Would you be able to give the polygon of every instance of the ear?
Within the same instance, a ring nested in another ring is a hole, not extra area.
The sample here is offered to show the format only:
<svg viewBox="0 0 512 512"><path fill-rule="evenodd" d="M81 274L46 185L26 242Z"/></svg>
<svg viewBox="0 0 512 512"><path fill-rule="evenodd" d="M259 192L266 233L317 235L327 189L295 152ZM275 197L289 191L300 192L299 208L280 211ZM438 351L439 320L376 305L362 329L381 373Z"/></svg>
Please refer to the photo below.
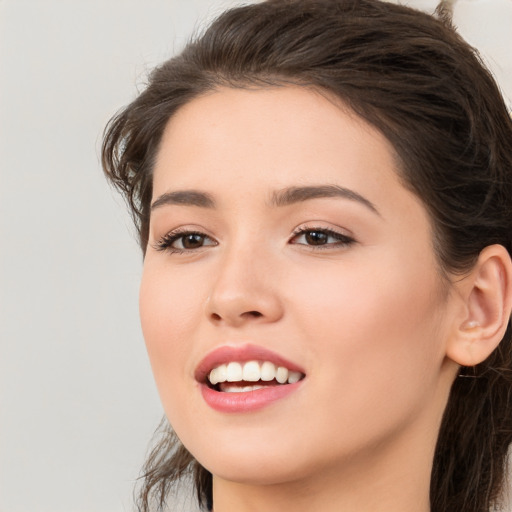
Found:
<svg viewBox="0 0 512 512"><path fill-rule="evenodd" d="M458 289L459 298L462 300L452 333L447 346L447 356L461 366L474 366L485 360L499 344L505 334L510 318L512 306L512 261L506 249L500 245L493 245L485 248L480 254L477 262L471 273L455 285Z"/></svg>

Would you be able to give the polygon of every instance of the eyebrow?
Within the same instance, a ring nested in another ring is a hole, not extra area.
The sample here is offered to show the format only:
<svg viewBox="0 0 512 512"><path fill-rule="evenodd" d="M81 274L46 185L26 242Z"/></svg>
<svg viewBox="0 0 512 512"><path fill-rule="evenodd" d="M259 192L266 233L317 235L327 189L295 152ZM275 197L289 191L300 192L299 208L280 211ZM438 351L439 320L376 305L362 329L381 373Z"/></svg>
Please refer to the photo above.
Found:
<svg viewBox="0 0 512 512"><path fill-rule="evenodd" d="M350 189L335 185L323 185L319 186L291 187L272 193L271 204L275 206L285 206L308 200L320 198L336 198L336 197L358 202L380 216L380 214L373 203L358 193Z"/></svg>
<svg viewBox="0 0 512 512"><path fill-rule="evenodd" d="M336 197L358 202L363 205L376 214L381 215L373 203L358 193L350 189L336 185L321 185L315 186L291 187L276 191L272 194L270 204L276 207L282 207L309 200L321 198L336 198ZM175 205L194 206L204 208L212 209L216 207L215 200L210 194L195 190L183 190L181 191L174 191L165 193L158 197L151 205L151 211L166 205Z"/></svg>
<svg viewBox="0 0 512 512"><path fill-rule="evenodd" d="M185 190L181 191L174 191L165 193L158 197L151 205L151 211L165 205L176 205L195 206L205 208L215 208L215 202L212 196L206 193L194 190Z"/></svg>

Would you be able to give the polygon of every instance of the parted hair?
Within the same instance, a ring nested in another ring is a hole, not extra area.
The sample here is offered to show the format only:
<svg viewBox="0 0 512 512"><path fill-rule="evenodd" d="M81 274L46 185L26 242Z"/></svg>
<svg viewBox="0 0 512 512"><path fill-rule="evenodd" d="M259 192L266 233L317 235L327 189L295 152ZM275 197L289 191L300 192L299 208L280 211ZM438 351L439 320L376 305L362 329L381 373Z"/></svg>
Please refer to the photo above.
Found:
<svg viewBox="0 0 512 512"><path fill-rule="evenodd" d="M374 0L269 0L228 10L188 44L183 51L151 72L146 89L110 121L103 136L102 161L107 178L125 195L137 228L143 253L148 240L153 165L166 124L179 108L201 95L221 87L244 88L282 87L290 84L313 88L337 97L354 112L381 131L393 146L399 163L397 171L404 185L422 200L430 216L434 231L433 242L442 275L461 275L470 270L484 247L500 243L512 254L512 123L497 85L476 52L458 35L442 11L433 16L402 6ZM506 483L507 452L512 439L512 334L510 322L504 338L488 359L474 368L461 368L461 376L455 379L441 425L432 469L430 494L432 512L486 512L499 509L500 497ZM170 493L183 478L193 478L200 505L207 509L212 508L212 476L189 453L167 424L163 425L144 467L137 503L140 512L163 508Z"/></svg>

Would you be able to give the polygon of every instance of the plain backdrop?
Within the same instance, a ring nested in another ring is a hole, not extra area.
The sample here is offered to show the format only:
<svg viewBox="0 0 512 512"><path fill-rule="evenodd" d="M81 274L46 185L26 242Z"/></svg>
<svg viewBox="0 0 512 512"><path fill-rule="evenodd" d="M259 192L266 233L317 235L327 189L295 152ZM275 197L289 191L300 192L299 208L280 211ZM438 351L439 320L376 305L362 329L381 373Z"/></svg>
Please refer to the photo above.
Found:
<svg viewBox="0 0 512 512"><path fill-rule="evenodd" d="M98 157L102 130L109 117L143 87L146 71L181 48L191 32L235 1L193 0L0 0L0 499L0 512L117 512L133 510L131 492L149 440L163 413L152 380L139 325L137 299L141 260L128 214L121 199L109 189L101 173ZM512 63L508 53L512 45L512 0L458 0L454 18L464 36L484 54L508 99L512 98ZM418 0L407 3L431 11L437 2ZM181 503L174 509L192 511L191 505Z"/></svg>

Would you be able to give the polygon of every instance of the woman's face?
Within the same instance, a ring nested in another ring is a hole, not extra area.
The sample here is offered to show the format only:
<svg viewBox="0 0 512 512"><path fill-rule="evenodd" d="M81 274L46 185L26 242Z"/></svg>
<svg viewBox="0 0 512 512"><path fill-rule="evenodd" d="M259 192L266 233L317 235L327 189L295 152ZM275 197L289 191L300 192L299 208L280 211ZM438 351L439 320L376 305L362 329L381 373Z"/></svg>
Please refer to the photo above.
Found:
<svg viewBox="0 0 512 512"><path fill-rule="evenodd" d="M432 244L431 226L424 205L400 183L392 147L378 131L328 98L305 88L285 87L254 90L222 89L189 102L169 121L155 165L150 233L140 293L141 322L154 374L167 416L181 440L201 464L219 478L244 482L271 483L291 481L355 468L376 468L384 459L390 472L395 458L430 458L455 366L445 358L445 346L449 337L453 295L439 276ZM212 369L215 383L214 387L207 379Z"/></svg>

